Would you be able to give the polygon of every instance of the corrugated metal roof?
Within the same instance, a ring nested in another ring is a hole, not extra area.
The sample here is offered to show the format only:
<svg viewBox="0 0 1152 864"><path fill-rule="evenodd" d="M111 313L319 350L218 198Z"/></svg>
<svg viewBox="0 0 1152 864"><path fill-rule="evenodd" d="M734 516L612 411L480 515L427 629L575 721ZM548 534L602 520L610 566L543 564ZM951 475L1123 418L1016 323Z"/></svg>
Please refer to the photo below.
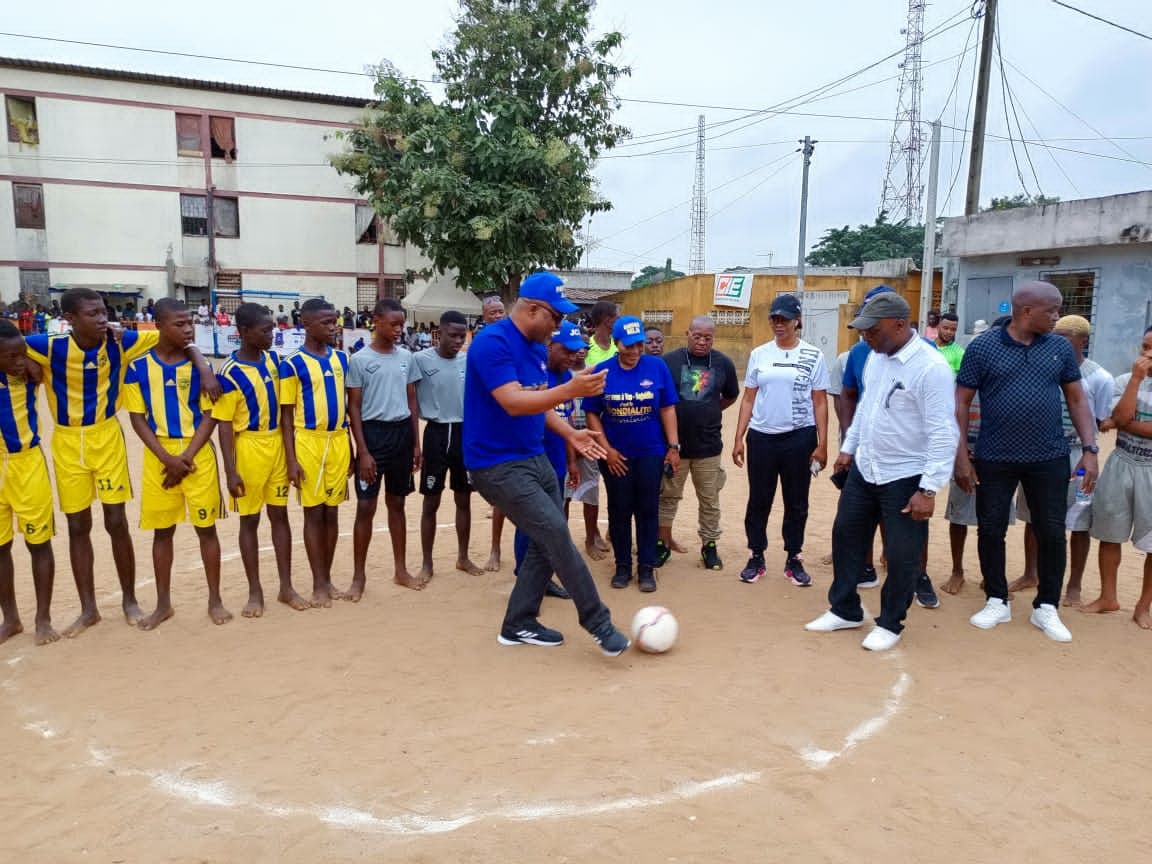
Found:
<svg viewBox="0 0 1152 864"><path fill-rule="evenodd" d="M223 82L86 66L22 58L0 57L0 68L11 68L50 73L151 84L200 90L232 93L289 100L360 108L368 104L370 100L364 98L305 92Z"/></svg>

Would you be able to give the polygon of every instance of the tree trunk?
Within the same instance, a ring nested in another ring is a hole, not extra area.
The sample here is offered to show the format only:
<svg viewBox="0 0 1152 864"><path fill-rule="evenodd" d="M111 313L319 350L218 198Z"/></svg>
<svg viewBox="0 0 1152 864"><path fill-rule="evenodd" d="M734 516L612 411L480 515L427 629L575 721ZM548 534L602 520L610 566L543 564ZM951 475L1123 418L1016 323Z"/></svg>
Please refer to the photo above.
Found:
<svg viewBox="0 0 1152 864"><path fill-rule="evenodd" d="M518 297L520 284L522 279L522 275L518 273L510 274L508 281L503 287L500 293L506 308L510 308L512 302Z"/></svg>

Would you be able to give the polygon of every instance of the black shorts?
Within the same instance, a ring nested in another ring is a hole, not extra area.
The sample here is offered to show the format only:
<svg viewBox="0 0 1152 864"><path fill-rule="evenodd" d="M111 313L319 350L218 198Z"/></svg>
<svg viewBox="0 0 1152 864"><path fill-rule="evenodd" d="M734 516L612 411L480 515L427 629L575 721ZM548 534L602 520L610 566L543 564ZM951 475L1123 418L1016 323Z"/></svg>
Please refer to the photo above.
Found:
<svg viewBox="0 0 1152 864"><path fill-rule="evenodd" d="M382 484L387 495L406 496L415 490L412 472L414 449L411 419L395 421L363 421L363 435L367 449L375 459L378 479L367 487L357 475L355 485L357 498L366 500L378 498Z"/></svg>
<svg viewBox="0 0 1152 864"><path fill-rule="evenodd" d="M423 468L421 476L420 490L422 494L431 495L442 493L449 470L451 471L450 488L455 492L468 492L473 491L464 464L462 442L462 423L446 423L428 422L424 432L423 455Z"/></svg>

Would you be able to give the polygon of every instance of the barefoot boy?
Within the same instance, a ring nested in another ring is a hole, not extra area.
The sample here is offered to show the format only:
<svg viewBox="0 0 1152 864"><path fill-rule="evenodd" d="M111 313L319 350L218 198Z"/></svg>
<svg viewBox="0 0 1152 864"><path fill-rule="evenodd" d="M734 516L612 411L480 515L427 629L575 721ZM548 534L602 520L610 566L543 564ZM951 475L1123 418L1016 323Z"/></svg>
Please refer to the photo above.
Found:
<svg viewBox="0 0 1152 864"><path fill-rule="evenodd" d="M353 536L354 550L354 575L347 597L356 603L362 597L366 578L366 562L380 490L383 484L394 563L394 583L417 590L423 587L424 581L408 573L406 566L406 519L404 509L405 497L414 490L413 471L420 469L421 451L418 442L418 410L413 380L415 372L410 351L401 345L406 316L401 304L393 298L381 298L374 309L375 328L373 342L350 358L348 375L348 414L357 455L357 506Z"/></svg>
<svg viewBox="0 0 1152 864"><path fill-rule="evenodd" d="M57 641L59 637L50 624L50 607L54 576L54 559L51 539L54 533L53 498L46 462L39 444L36 392L39 369L34 367L35 380L26 367L26 346L18 328L9 321L0 320L0 609L4 613L0 627L0 644L23 630L14 594L13 517L29 552L37 602L35 642L39 645Z"/></svg>
<svg viewBox="0 0 1152 864"><path fill-rule="evenodd" d="M422 568L417 578L424 583L433 577L433 552L436 530L436 519L448 475L455 502L455 528L457 540L456 569L472 575L482 575L483 571L469 559L472 490L463 461L462 429L464 381L467 357L461 350L467 336L467 321L463 314L449 310L440 317L440 345L416 353L413 357L413 376L420 417L426 421L422 450L423 460L420 488L423 499L421 522Z"/></svg>
<svg viewBox="0 0 1152 864"><path fill-rule="evenodd" d="M123 431L116 417L128 365L157 345L158 332L126 330L116 336L110 332L105 304L100 294L88 288L74 288L63 293L59 304L71 333L32 336L27 339L29 359L42 368L49 409L56 424L51 441L53 466L60 506L67 519L71 565L81 605L81 614L62 634L72 638L101 620L94 586L91 503L99 497L122 594L122 609L128 623L135 625L144 617L135 597L135 558L124 505L132 496ZM210 367L191 344L184 350L198 369L205 392L214 399L220 390Z"/></svg>
<svg viewBox="0 0 1152 864"><path fill-rule="evenodd" d="M332 599L342 596L332 585L331 571L338 535L338 507L347 498L347 481L352 465L347 421L345 380L348 369L348 358L344 352L333 348L337 317L334 306L323 299L315 298L305 301L300 310L305 336L303 348L281 361L280 420L289 482L296 487L304 510L304 542L313 578L312 606L330 607Z"/></svg>
<svg viewBox="0 0 1152 864"><path fill-rule="evenodd" d="M278 601L300 611L311 607L294 589L291 578L291 552L292 536L287 514L288 482L283 439L278 426L280 415L279 383L280 358L271 349L274 326L270 313L260 304L244 303L235 310L235 320L241 344L217 374L223 393L211 411L218 425L227 488L235 511L240 514L239 547L249 585L249 599L242 612L243 617L260 617L264 610L264 598L259 573L258 530L262 507L267 509L279 578Z"/></svg>
<svg viewBox="0 0 1152 864"><path fill-rule="evenodd" d="M159 341L151 351L129 364L125 381L125 402L133 428L145 446L143 465L140 528L154 531L152 553L157 592L157 608L138 624L142 630L152 630L174 614L170 594L175 526L188 518L197 532L209 593L208 613L214 623L220 625L233 617L223 606L220 594L220 547L214 521L224 515L215 452L209 442L216 423L209 412L211 404L201 392L200 371L185 355L194 335L192 316L185 303L165 297L155 304L155 319Z"/></svg>
<svg viewBox="0 0 1152 864"><path fill-rule="evenodd" d="M1081 608L1084 613L1118 611L1117 575L1121 557L1121 544L1131 539L1136 550L1145 554L1142 590L1132 617L1142 629L1152 629L1152 471L1152 326L1144 332L1141 354L1134 364L1130 376L1120 376L1116 383L1122 394L1111 415L1117 431L1116 448L1105 465L1093 497L1091 536L1099 540L1099 567L1101 579L1101 596L1094 602Z"/></svg>

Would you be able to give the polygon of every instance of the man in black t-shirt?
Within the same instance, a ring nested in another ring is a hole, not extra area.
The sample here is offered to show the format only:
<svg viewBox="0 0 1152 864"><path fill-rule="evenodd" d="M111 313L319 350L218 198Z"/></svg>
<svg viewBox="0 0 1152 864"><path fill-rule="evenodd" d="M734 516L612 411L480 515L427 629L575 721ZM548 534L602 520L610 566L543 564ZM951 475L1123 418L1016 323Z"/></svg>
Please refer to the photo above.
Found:
<svg viewBox="0 0 1152 864"><path fill-rule="evenodd" d="M681 462L675 475L664 478L661 491L659 519L658 564L666 562L672 552L671 530L687 477L691 474L699 505L699 535L701 542L701 559L706 569L719 570L723 567L717 551L717 541L721 533L719 493L724 484L725 474L721 466L722 440L722 412L736 402L739 392L739 384L733 362L725 355L713 349L715 323L708 316L698 316L692 320L687 331L687 347L663 354L678 390L679 400L676 406Z"/></svg>

